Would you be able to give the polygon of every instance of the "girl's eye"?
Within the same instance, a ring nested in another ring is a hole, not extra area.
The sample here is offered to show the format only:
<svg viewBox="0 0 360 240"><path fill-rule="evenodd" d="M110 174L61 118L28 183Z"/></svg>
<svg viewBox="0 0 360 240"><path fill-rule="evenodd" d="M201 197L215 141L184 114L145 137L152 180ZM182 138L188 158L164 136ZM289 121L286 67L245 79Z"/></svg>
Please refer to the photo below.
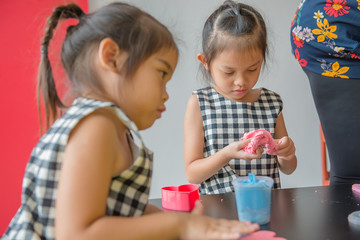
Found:
<svg viewBox="0 0 360 240"><path fill-rule="evenodd" d="M160 74L163 79L166 75L168 73L164 71L163 71L160 71Z"/></svg>
<svg viewBox="0 0 360 240"><path fill-rule="evenodd" d="M235 72L224 72L225 75L231 75Z"/></svg>
<svg viewBox="0 0 360 240"><path fill-rule="evenodd" d="M250 69L247 71L254 72L258 69L256 68L254 69Z"/></svg>

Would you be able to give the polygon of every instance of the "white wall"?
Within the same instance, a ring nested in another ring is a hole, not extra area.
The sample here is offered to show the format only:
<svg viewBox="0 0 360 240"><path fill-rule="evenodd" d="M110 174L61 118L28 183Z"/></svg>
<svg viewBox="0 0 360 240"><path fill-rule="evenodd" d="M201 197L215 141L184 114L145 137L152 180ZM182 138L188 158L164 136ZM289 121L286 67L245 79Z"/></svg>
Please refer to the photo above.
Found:
<svg viewBox="0 0 360 240"><path fill-rule="evenodd" d="M201 75L198 69L198 63L195 56L201 50L201 34L203 25L209 14L215 10L223 1L213 0L132 0L125 1L146 11L165 24L179 41L180 57L178 65L174 75L168 86L170 98L166 104L167 110L161 119L156 122L152 128L142 132L145 143L154 153L154 172L150 198L161 198L161 187L173 185L179 185L188 183L184 174L183 133L183 121L186 104L193 90L202 87ZM284 104L283 112L289 136L294 140L297 149L298 169L291 175L281 175L282 188L300 187L321 185L321 166L320 157L319 122L313 102L307 78L292 55L290 49L290 23L297 6L300 0L245 0L244 2L252 5L262 14L268 26L270 49L270 56L267 68L259 81L257 86L263 86L279 93L282 97ZM107 0L89 0L90 11L113 1Z"/></svg>

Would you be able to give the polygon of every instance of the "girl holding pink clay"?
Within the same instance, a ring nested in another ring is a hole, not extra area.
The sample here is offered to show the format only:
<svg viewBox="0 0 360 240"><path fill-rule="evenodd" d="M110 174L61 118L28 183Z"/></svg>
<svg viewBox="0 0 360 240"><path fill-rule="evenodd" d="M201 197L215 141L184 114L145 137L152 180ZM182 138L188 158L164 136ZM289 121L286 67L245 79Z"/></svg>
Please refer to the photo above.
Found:
<svg viewBox="0 0 360 240"><path fill-rule="evenodd" d="M202 42L203 52L197 55L203 71L210 81L209 87L196 90L190 98L187 105L184 123L185 147L185 171L189 182L199 184L201 194L215 194L233 191L231 181L239 176L247 176L249 172L258 175L268 176L274 179L274 188L280 188L279 168L284 174L291 174L297 167L294 142L288 136L282 112L283 102L278 94L265 88L253 89L259 78L262 65L266 63L267 43L267 33L265 23L261 15L253 8L245 4L232 1L226 1L211 14L204 25ZM251 132L260 129L265 130L270 133L276 144L274 151L264 153L263 147L259 145L254 152L245 150L252 138L241 140L245 133Z"/></svg>

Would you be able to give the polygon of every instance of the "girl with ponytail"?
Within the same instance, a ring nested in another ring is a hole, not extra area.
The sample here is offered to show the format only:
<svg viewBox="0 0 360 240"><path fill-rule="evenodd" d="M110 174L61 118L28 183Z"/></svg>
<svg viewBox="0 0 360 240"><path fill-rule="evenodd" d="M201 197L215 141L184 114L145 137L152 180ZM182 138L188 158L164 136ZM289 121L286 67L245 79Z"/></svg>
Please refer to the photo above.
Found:
<svg viewBox="0 0 360 240"><path fill-rule="evenodd" d="M246 176L250 173L260 176L267 176L274 179L274 188L281 188L279 170L286 174L290 174L295 171L297 164L294 141L288 136L282 111L283 103L279 94L265 88L254 88L258 82L262 68L265 63L268 50L267 39L267 31L264 19L258 11L247 4L227 0L210 15L204 25L202 36L202 52L197 55L202 70L208 82L208 86L194 91L188 102L184 122L184 135L185 168L187 179L192 183L200 185L200 194L215 194L233 192L232 180L240 176ZM244 151L250 140L241 140L244 134L256 130L267 130L277 143L276 150L273 154L263 153L264 149L260 146L253 152Z"/></svg>
<svg viewBox="0 0 360 240"><path fill-rule="evenodd" d="M147 203L152 173L152 152L146 148L138 132L152 126L165 110L165 103L169 97L165 87L177 66L178 50L171 34L166 27L148 14L131 5L120 3L113 3L87 15L75 4L57 7L49 18L42 44L38 83L38 98L42 98L45 108L47 132L42 136L32 153L27 166L23 183L22 203L2 239L78 239L127 239L234 239L258 229L258 225L245 222L220 220L202 216L202 206L199 202L192 213L161 212L158 208ZM79 20L77 25L69 27L61 51L61 60L67 76L77 97L69 108L65 106L57 93L48 54L49 46L54 31L60 21L68 18L75 18Z"/></svg>

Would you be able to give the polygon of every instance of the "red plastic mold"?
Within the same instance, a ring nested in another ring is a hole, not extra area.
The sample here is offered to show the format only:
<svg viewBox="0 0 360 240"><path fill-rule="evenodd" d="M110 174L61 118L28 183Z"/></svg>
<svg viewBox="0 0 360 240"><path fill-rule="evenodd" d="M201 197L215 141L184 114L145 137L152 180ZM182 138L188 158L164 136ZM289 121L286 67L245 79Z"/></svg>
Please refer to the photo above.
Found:
<svg viewBox="0 0 360 240"><path fill-rule="evenodd" d="M164 187L161 189L162 199L162 203L163 211L170 211L168 210L177 211L192 211L195 205L195 203L199 198L199 186L195 184L185 184L187 185L176 186L172 186Z"/></svg>

